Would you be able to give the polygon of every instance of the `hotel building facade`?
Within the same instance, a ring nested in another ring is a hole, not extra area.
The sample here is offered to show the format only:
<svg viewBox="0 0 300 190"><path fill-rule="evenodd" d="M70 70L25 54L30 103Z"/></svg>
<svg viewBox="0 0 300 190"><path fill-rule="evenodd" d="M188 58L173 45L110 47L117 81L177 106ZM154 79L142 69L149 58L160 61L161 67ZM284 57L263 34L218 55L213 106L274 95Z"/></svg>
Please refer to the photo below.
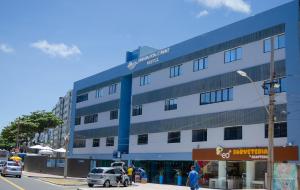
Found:
<svg viewBox="0 0 300 190"><path fill-rule="evenodd" d="M202 176L202 183L210 187L224 188L224 180L231 188L250 188L265 180L268 139L268 114L266 110L269 101L271 36L274 40L276 83L274 141L276 162L292 161L298 163L300 105L300 87L298 83L300 75L299 22L299 1L297 0L177 44L160 50L143 46L132 52L127 52L125 63L74 83L71 116L71 124L69 149L70 167L75 166L85 168L97 166L108 166L116 157L147 170L148 180L152 182L159 182L159 175L164 176L163 183L177 184L179 175L185 180L190 165L197 160ZM247 74L251 80L238 74L239 69ZM84 175L87 171L82 170L75 175Z"/></svg>

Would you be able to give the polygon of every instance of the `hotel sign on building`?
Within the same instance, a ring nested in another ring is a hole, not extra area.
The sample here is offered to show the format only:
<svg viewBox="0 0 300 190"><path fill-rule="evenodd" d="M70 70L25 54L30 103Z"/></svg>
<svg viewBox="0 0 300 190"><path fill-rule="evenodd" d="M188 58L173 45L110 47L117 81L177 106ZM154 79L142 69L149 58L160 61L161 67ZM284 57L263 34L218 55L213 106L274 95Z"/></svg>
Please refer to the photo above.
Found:
<svg viewBox="0 0 300 190"><path fill-rule="evenodd" d="M266 147L257 147L235 148L224 148L219 146L215 148L217 149L193 149L193 160L225 160L242 161L263 160L267 160L268 156L268 148ZM298 160L298 147L294 146L292 147L275 147L274 150L275 161L279 162L284 161L289 161Z"/></svg>
<svg viewBox="0 0 300 190"><path fill-rule="evenodd" d="M162 55L166 54L170 52L170 48L165 48L145 56L141 57L136 60L132 61L129 62L127 67L131 70L135 68L137 64L144 62L146 62L147 65L153 64L159 62L159 57Z"/></svg>

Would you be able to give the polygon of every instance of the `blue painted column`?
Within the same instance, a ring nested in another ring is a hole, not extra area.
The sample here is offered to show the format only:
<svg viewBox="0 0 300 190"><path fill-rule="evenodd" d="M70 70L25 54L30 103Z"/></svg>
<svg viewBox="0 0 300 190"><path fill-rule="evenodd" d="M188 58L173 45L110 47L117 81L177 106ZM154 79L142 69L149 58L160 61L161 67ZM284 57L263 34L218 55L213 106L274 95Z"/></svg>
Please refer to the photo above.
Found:
<svg viewBox="0 0 300 190"><path fill-rule="evenodd" d="M300 113L299 111L300 105L299 97L300 93L300 87L299 83L300 79L300 50L299 45L300 47L299 20L300 20L299 15L299 0L293 1L293 5L291 9L286 15L288 16L286 26L286 59L287 81L287 114L288 136L288 143L292 143L294 145L300 146L300 127L299 123Z"/></svg>
<svg viewBox="0 0 300 190"><path fill-rule="evenodd" d="M129 149L129 142L130 122L131 99L132 79L132 75L128 75L121 78L121 88L120 107L120 117L119 121L118 138L118 150L122 153L128 153Z"/></svg>

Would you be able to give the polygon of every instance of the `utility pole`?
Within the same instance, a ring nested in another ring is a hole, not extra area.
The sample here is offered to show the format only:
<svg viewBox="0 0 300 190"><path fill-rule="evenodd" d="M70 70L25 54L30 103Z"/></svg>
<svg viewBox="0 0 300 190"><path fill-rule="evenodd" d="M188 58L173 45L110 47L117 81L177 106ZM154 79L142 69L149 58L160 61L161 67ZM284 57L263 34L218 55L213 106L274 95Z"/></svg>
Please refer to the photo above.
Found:
<svg viewBox="0 0 300 190"><path fill-rule="evenodd" d="M17 130L16 143L16 148L19 149L19 121L16 122L17 126Z"/></svg>
<svg viewBox="0 0 300 190"><path fill-rule="evenodd" d="M270 81L269 100L269 109L268 128L268 160L267 175L268 179L267 184L268 186L268 190L272 190L273 182L273 175L274 157L274 139L273 141L274 133L274 119L275 99L275 88L274 86L276 82L275 81L275 76L276 78L275 72L274 53L274 36L272 36L271 39L271 48L270 67Z"/></svg>
<svg viewBox="0 0 300 190"><path fill-rule="evenodd" d="M67 134L65 137L65 151L66 149L65 155L64 170L64 178L67 178L67 174L68 164L68 159L67 155L68 157L68 152L69 138L70 134Z"/></svg>

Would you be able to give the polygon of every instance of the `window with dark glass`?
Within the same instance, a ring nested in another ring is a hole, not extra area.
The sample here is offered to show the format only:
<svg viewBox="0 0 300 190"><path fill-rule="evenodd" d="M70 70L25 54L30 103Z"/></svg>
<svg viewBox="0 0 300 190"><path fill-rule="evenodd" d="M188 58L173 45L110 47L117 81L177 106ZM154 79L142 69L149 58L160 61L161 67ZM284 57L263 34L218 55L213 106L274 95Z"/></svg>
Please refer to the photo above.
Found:
<svg viewBox="0 0 300 190"><path fill-rule="evenodd" d="M224 89L218 90L207 92L201 93L200 96L200 105L210 104L215 103L227 101L232 101L233 99L233 88L228 88Z"/></svg>
<svg viewBox="0 0 300 190"><path fill-rule="evenodd" d="M231 50L225 51L224 56L224 62L227 63L242 59L242 48L240 47L232 49Z"/></svg>
<svg viewBox="0 0 300 190"><path fill-rule="evenodd" d="M106 140L106 146L114 146L114 137L107 137Z"/></svg>
<svg viewBox="0 0 300 190"><path fill-rule="evenodd" d="M197 130L192 130L192 142L196 142L207 141L207 129L201 129Z"/></svg>
<svg viewBox="0 0 300 190"><path fill-rule="evenodd" d="M238 140L242 139L242 126L238 126L236 127L230 127L224 128L224 140Z"/></svg>
<svg viewBox="0 0 300 190"><path fill-rule="evenodd" d="M117 84L116 83L109 86L109 95L114 94L117 92Z"/></svg>
<svg viewBox="0 0 300 190"><path fill-rule="evenodd" d="M142 105L136 105L134 106L133 107L132 112L132 116L135 116L142 115Z"/></svg>
<svg viewBox="0 0 300 190"><path fill-rule="evenodd" d="M193 71L195 72L201 70L203 70L207 68L207 63L208 63L207 59L208 61L207 57L205 57L203 58L197 59L193 61Z"/></svg>
<svg viewBox="0 0 300 190"><path fill-rule="evenodd" d="M165 100L165 111L172 110L176 110L177 108L177 106L176 99L172 98L174 99L169 99Z"/></svg>
<svg viewBox="0 0 300 190"><path fill-rule="evenodd" d="M86 140L84 139L74 139L73 148L82 148L86 147Z"/></svg>
<svg viewBox="0 0 300 190"><path fill-rule="evenodd" d="M285 34L282 34L274 36L274 49L277 50L275 49L280 49L285 47ZM264 53L272 51L271 50L271 38L266 38L268 39L265 39L263 43L264 43Z"/></svg>
<svg viewBox="0 0 300 190"><path fill-rule="evenodd" d="M100 145L100 139L93 139L93 147L99 147Z"/></svg>
<svg viewBox="0 0 300 190"><path fill-rule="evenodd" d="M113 110L111 111L110 112L110 120L118 119L118 110Z"/></svg>
<svg viewBox="0 0 300 190"><path fill-rule="evenodd" d="M274 138L275 138L287 137L287 124L286 122L283 122L279 123L275 123L274 126ZM268 124L265 124L265 138L268 138Z"/></svg>
<svg viewBox="0 0 300 190"><path fill-rule="evenodd" d="M144 86L148 84L150 84L150 75L142 75L144 76L140 76L140 86Z"/></svg>
<svg viewBox="0 0 300 190"><path fill-rule="evenodd" d="M181 75L181 65L178 65L170 67L170 78L176 77Z"/></svg>
<svg viewBox="0 0 300 190"><path fill-rule="evenodd" d="M138 135L137 144L139 145L143 145L148 144L148 134L140 134L142 135Z"/></svg>
<svg viewBox="0 0 300 190"><path fill-rule="evenodd" d="M78 96L77 95L76 102L76 103L83 102L83 101L87 101L88 99L88 94L83 94Z"/></svg>
<svg viewBox="0 0 300 190"><path fill-rule="evenodd" d="M181 133L182 132L178 131L176 132L169 132L168 135L168 143L180 143Z"/></svg>
<svg viewBox="0 0 300 190"><path fill-rule="evenodd" d="M96 123L98 120L98 114L92 114L94 115L90 115L84 116L84 124L92 123Z"/></svg>
<svg viewBox="0 0 300 190"><path fill-rule="evenodd" d="M275 82L274 89L275 89L275 93L287 92L286 91L286 78L278 78L273 82ZM271 86L269 79L267 82L266 80L263 87L264 89L264 95L269 95L270 91L270 84Z"/></svg>
<svg viewBox="0 0 300 190"><path fill-rule="evenodd" d="M81 117L76 117L75 120L75 125L80 125L81 123Z"/></svg>

